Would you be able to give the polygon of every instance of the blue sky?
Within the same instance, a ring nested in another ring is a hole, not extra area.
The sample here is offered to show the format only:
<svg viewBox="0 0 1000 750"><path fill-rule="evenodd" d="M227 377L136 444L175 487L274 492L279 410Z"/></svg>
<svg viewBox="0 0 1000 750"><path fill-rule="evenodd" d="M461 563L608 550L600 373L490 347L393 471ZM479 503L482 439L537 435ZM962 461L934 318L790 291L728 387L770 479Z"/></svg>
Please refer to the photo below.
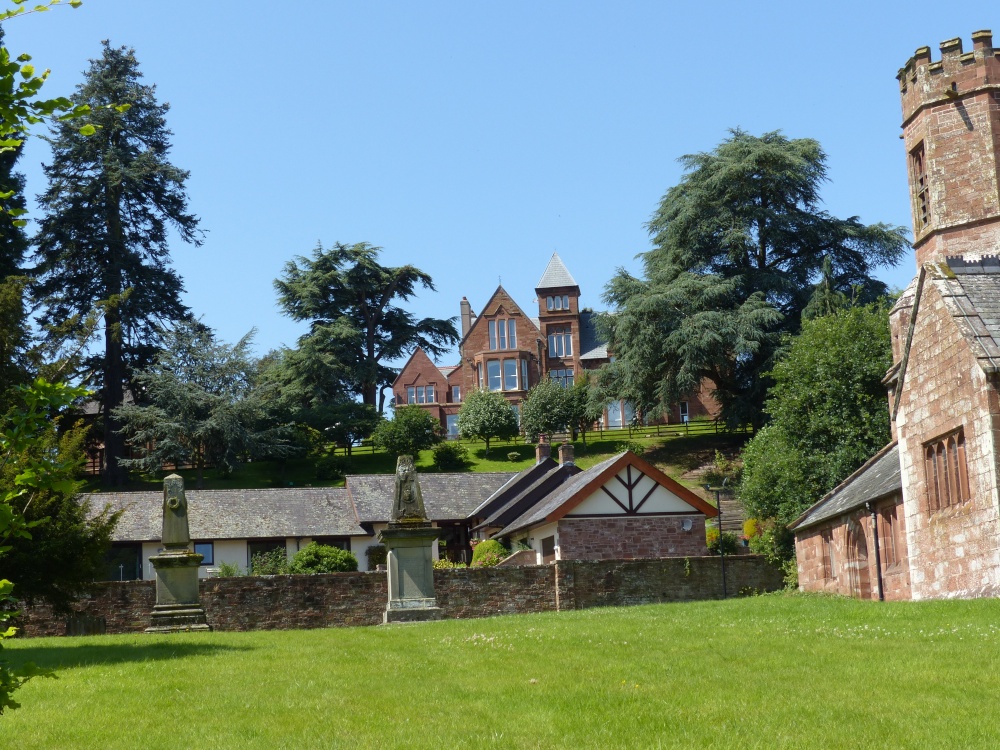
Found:
<svg viewBox="0 0 1000 750"><path fill-rule="evenodd" d="M972 31L1000 26L986 11L934 2L614 2L304 2L289 4L216 0L86 0L83 7L21 17L5 23L8 48L53 71L45 94L70 94L103 40L134 47L146 78L170 104L174 164L190 170L189 201L208 235L202 248L174 244L173 265L185 281L187 305L231 342L256 325L258 352L293 342L303 329L280 315L272 285L286 261L323 243L365 241L383 247L385 264L413 263L433 275L437 288L410 304L416 315L452 316L464 294L478 312L500 280L525 309L534 306L534 287L552 251L558 251L581 286L584 304L601 309L600 290L619 266L638 271L635 255L650 248L644 226L664 192L681 178L678 156L711 149L733 128L819 139L827 153L830 181L822 191L826 209L837 215L910 226L896 73L918 46L931 45L959 35L970 50ZM35 138L21 163L32 196L45 187L40 165L49 159L48 145ZM892 285L905 286L915 270L911 254L900 267L880 273Z"/></svg>

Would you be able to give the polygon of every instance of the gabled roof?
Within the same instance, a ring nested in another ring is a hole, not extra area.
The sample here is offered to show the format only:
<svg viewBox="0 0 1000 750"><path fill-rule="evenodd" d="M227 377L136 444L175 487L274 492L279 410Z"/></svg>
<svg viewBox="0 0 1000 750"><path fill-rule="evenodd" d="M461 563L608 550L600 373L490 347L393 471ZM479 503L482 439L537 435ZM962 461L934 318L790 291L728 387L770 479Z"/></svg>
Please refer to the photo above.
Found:
<svg viewBox="0 0 1000 750"><path fill-rule="evenodd" d="M523 470L506 483L469 516L481 520L474 529L503 527L518 517L581 470L572 464L561 465L549 457Z"/></svg>
<svg viewBox="0 0 1000 750"><path fill-rule="evenodd" d="M812 506L787 527L792 530L798 531L844 514L863 506L868 502L877 500L901 491L902 487L898 446L894 441L880 451L860 468Z"/></svg>
<svg viewBox="0 0 1000 750"><path fill-rule="evenodd" d="M579 317L580 323L580 360L596 360L609 359L610 355L607 348L607 341L598 332L596 328L596 314L592 312L581 312Z"/></svg>
<svg viewBox="0 0 1000 750"><path fill-rule="evenodd" d="M427 515L430 521L457 520L464 519L513 476L513 473L419 473L418 479ZM346 487L361 523L383 523L389 520L395 487L395 474L376 475L352 475L347 477Z"/></svg>
<svg viewBox="0 0 1000 750"><path fill-rule="evenodd" d="M424 350L418 346L414 351L400 370L393 382L391 387L395 389L396 385L400 383L411 364L418 362L422 359L424 360L437 370L445 381L447 378L447 373L443 372L442 368L438 367Z"/></svg>
<svg viewBox="0 0 1000 750"><path fill-rule="evenodd" d="M538 318L533 318L527 315L506 290L500 284L482 308L481 314L474 321L459 343L460 349L468 337L480 325L488 325L488 319L494 317L498 304L496 299L503 294L510 305L504 305L509 313L515 313L521 316L535 327L536 331L540 336L540 324Z"/></svg>
<svg viewBox="0 0 1000 750"><path fill-rule="evenodd" d="M554 522L565 516L627 465L634 466L698 511L709 517L718 516L717 510L690 490L664 474L649 462L633 453L627 451L611 457L570 478L555 491L546 496L537 504L497 533L495 537L505 536L530 526L545 522Z"/></svg>
<svg viewBox="0 0 1000 750"><path fill-rule="evenodd" d="M937 267L931 281L939 291L945 304L984 371L990 374L1000 372L1000 256L985 256L978 260L967 260L961 257L947 258L947 263Z"/></svg>
<svg viewBox="0 0 1000 750"><path fill-rule="evenodd" d="M565 287L578 287L577 283L568 270L558 254L554 252L541 278L536 286L536 290L540 290Z"/></svg>
<svg viewBox="0 0 1000 750"><path fill-rule="evenodd" d="M189 505L189 525L192 539L232 539L362 535L366 533L360 526L345 488L281 488L277 489L216 490L186 490L185 494ZM96 493L83 498L89 500L91 513L100 512L106 505L115 511L124 511L111 537L116 541L155 541L161 539L163 492L155 491Z"/></svg>

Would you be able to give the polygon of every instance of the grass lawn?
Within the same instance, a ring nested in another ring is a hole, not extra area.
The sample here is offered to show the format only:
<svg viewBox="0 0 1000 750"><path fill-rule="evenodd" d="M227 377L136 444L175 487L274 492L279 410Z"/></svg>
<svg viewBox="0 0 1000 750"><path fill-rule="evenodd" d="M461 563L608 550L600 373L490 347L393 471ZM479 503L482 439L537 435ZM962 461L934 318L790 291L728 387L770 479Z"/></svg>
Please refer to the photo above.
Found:
<svg viewBox="0 0 1000 750"><path fill-rule="evenodd" d="M165 636L119 636L15 641L4 654L14 660L29 659L59 669L58 680L35 680L17 694L24 707L0 717L1 746L12 748L478 748L648 748L1000 748L1000 726L996 712L1000 667L1000 600L881 604L823 597L773 595L749 599L440 622L397 627Z"/></svg>

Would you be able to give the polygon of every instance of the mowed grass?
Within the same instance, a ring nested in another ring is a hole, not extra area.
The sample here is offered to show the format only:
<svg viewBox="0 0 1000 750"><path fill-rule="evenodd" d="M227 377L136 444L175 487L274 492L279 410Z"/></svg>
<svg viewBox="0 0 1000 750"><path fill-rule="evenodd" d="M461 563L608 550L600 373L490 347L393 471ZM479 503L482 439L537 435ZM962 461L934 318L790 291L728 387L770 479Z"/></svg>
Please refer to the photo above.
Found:
<svg viewBox="0 0 1000 750"><path fill-rule="evenodd" d="M1000 600L881 604L822 597L773 595L722 602L671 604L372 628L21 640L4 653L16 660L30 659L59 670L58 680L35 680L17 694L24 707L0 717L1 746L13 748L499 748L1000 748L997 696L1000 691Z"/></svg>

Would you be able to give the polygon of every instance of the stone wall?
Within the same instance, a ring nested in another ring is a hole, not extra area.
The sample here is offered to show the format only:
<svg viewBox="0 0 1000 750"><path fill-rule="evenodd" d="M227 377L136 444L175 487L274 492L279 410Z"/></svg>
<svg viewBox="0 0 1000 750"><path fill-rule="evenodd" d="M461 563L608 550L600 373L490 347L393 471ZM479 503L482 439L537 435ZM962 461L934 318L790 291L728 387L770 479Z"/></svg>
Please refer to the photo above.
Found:
<svg viewBox="0 0 1000 750"><path fill-rule="evenodd" d="M558 521L558 538L562 556L566 558L592 560L649 559L679 556L701 556L709 554L706 546L705 517L701 513L687 516L676 515L654 516L637 515L600 518L563 518ZM681 524L688 519L693 527L688 531L684 531Z"/></svg>
<svg viewBox="0 0 1000 750"><path fill-rule="evenodd" d="M555 565L435 570L437 600L446 618L468 618L608 606L721 598L721 575L719 557L696 557L633 561L560 562ZM387 601L387 580L384 573L342 573L311 576L239 577L201 580L201 597L210 624L218 631L310 628L380 624ZM154 581L101 582L75 604L72 617L57 616L46 606L26 607L17 624L26 637L104 632L115 633L142 632L149 623L149 615L155 602ZM757 556L741 556L726 559L728 593L736 596L741 590L770 591L782 587L781 573Z"/></svg>

